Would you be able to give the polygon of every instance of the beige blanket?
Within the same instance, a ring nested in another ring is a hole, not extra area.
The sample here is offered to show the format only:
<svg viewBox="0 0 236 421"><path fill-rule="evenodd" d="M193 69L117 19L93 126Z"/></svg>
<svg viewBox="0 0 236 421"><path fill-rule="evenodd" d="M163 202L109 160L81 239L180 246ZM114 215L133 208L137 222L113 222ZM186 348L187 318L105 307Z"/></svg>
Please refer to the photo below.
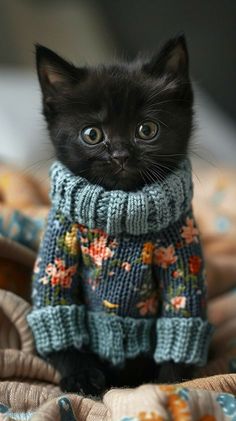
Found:
<svg viewBox="0 0 236 421"><path fill-rule="evenodd" d="M0 411L3 420L19 419L72 421L76 420L159 421L172 419L177 420L185 420L196 419L200 420L229 419L227 414L228 410L236 414L236 399L228 393L234 394L236 390L236 375L228 374L201 378L179 385L145 385L133 390L129 389L107 391L101 403L75 395L63 395L58 386L59 374L51 367L35 355L33 339L26 322L26 316L30 309L30 305L21 298L7 291L0 290L1 326L1 333L0 342L4 347L0 352ZM231 355L230 350L222 356L221 351L212 361L205 372L227 371L227 362ZM225 320L216 333L213 348L218 349L219 336L224 325L231 322ZM219 305L224 304L216 301L212 303L211 310L218 312Z"/></svg>

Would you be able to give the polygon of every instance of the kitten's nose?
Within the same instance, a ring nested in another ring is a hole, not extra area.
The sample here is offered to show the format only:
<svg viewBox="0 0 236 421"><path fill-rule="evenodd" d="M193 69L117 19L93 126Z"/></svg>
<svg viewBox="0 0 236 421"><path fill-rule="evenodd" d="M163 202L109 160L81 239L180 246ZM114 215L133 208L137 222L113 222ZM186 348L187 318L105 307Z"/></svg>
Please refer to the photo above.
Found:
<svg viewBox="0 0 236 421"><path fill-rule="evenodd" d="M112 160L116 162L115 163L122 167L124 167L124 164L128 161L129 157L129 153L125 151L121 151L123 152L114 152L112 155Z"/></svg>

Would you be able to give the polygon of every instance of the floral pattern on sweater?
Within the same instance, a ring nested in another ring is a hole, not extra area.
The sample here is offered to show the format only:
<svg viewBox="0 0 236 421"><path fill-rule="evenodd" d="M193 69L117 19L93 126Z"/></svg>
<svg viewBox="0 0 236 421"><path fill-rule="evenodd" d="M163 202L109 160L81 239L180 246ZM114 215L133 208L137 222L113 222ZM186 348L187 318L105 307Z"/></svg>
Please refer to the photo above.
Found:
<svg viewBox="0 0 236 421"><path fill-rule="evenodd" d="M185 159L174 172L167 177L164 184L157 182L146 186L138 192L107 191L100 186L91 185L88 181L71 173L68 169L58 162L53 165L51 171L51 195L52 205L40 248L38 265L34 274L33 291L33 308L27 319L33 332L38 352L43 355L72 346L80 350L85 344L91 351L115 365L123 364L126 360L145 353L151 355L157 363L172 361L201 365L205 363L212 328L206 319L205 304L205 274L199 234L191 209L192 189L191 164Z"/></svg>
<svg viewBox="0 0 236 421"><path fill-rule="evenodd" d="M149 234L145 236L136 236L120 235L116 237L109 235L100 229L90 229L80 224L70 223L60 212L56 212L51 223L57 228L57 235L54 240L54 251L51 257L40 256L35 264L34 277L35 281L34 285L35 297L40 292L38 306L66 304L77 302L85 303L88 308L93 311L104 311L111 315L117 315L135 317L154 317L162 314L169 317L179 316L184 317L201 316L205 311L205 295L203 260L199 246L198 231L191 214L177 224L175 228L175 236L170 243L164 232L156 238Z"/></svg>

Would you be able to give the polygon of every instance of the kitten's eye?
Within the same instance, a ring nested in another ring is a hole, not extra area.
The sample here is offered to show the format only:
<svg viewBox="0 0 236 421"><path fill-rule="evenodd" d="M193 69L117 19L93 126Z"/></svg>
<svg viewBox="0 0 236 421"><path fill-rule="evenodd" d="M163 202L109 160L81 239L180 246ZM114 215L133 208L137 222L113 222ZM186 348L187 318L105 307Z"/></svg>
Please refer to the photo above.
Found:
<svg viewBox="0 0 236 421"><path fill-rule="evenodd" d="M139 138L146 140L150 140L152 139L156 136L159 131L159 125L151 121L147 121L138 125L137 128L136 137Z"/></svg>
<svg viewBox="0 0 236 421"><path fill-rule="evenodd" d="M84 128L81 133L82 138L85 142L89 144L94 145L102 141L103 139L103 133L101 129L96 127L86 127L88 128Z"/></svg>

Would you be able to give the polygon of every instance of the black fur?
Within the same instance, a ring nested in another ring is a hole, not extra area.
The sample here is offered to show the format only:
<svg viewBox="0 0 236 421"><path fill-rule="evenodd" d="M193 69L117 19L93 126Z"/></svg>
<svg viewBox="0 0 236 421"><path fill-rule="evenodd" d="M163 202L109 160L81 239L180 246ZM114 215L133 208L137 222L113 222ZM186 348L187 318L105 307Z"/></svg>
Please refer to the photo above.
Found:
<svg viewBox="0 0 236 421"><path fill-rule="evenodd" d="M193 95L188 68L188 56L185 38L182 35L168 41L157 55L147 59L140 59L127 63L78 68L66 61L50 50L40 45L36 46L37 69L43 96L43 110L57 157L64 164L76 175L80 175L95 184L99 184L108 189L120 189L128 191L134 191L156 180L163 181L166 176L187 154L192 127L193 109ZM182 366L178 368L170 362L167 366L163 366L160 372L151 360L141 358L143 367L147 369L140 376L140 369L135 369L135 361L130 361L123 370L110 367L107 363L84 351L71 350L66 352L57 353L50 356L51 361L58 367L62 374L62 388L69 391L83 390L85 394L98 394L111 385L136 385L143 382L156 380L159 374L161 381L171 379L179 380L179 377L187 377ZM151 140L143 140L137 137L137 125L145 121L153 121L159 128L158 135ZM96 145L89 145L82 139L82 129L92 126L101 129L104 135L103 140ZM168 374L170 366L176 367L171 371L173 376ZM97 373L94 381L93 372Z"/></svg>
<svg viewBox="0 0 236 421"><path fill-rule="evenodd" d="M83 176L93 183L98 183L108 189L137 190L145 184L164 177L186 153L192 126L192 109L193 97L191 85L188 75L188 57L184 37L179 37L168 42L157 56L148 61L138 60L134 62L88 68L77 68L65 61L45 47L37 46L37 67L43 94L44 113L57 156L74 174ZM160 126L159 137L151 141L138 140L135 135L137 124L146 120L157 122ZM105 141L93 146L85 144L81 138L81 129L90 125L101 127L105 136ZM122 157L122 155L128 156L123 171L119 171L119 164L113 157Z"/></svg>

